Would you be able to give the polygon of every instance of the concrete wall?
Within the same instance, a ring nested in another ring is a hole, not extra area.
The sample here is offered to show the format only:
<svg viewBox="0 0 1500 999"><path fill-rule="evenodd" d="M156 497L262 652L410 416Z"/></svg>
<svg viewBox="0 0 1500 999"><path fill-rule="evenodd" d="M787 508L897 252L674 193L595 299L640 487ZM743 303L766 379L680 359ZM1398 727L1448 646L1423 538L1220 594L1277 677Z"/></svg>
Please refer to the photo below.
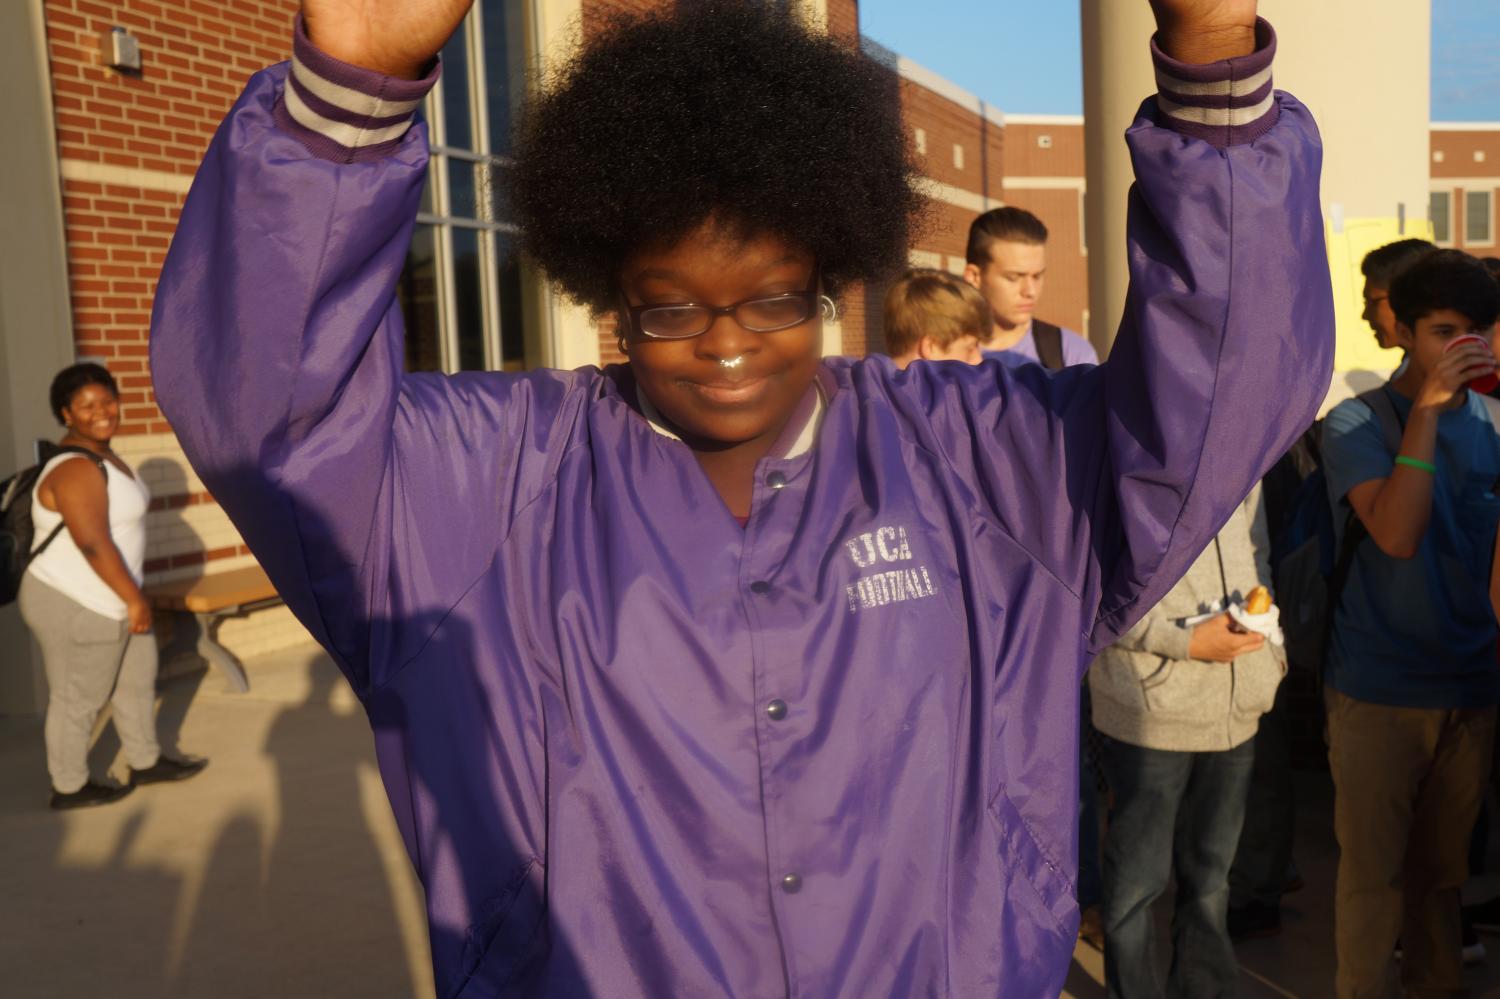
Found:
<svg viewBox="0 0 1500 999"><path fill-rule="evenodd" d="M6 238L0 241L0 478L32 462L34 439L57 434L57 425L48 412L47 392L53 374L74 359L57 156L42 10L38 0L12 0L0 5L0 91L9 95L8 149L0 164L0 207L6 220ZM45 692L39 656L14 606L0 609L0 714L31 713L41 709Z"/></svg>

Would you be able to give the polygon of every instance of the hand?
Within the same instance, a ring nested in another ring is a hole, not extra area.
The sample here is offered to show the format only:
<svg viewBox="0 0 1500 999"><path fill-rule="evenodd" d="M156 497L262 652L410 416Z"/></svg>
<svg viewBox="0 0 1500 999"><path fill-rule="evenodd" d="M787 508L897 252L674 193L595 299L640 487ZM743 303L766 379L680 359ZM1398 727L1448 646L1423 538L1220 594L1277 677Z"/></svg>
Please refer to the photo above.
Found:
<svg viewBox="0 0 1500 999"><path fill-rule="evenodd" d="M144 634L151 631L153 623L152 611L149 603L142 596L127 602L129 632L133 634Z"/></svg>
<svg viewBox="0 0 1500 999"><path fill-rule="evenodd" d="M321 50L347 63L393 77L418 79L466 15L474 0L303 0L303 15L309 39Z"/></svg>
<svg viewBox="0 0 1500 999"><path fill-rule="evenodd" d="M1258 633L1243 631L1226 612L1199 624L1193 630L1188 651L1190 658L1214 662L1230 662L1241 656L1262 649L1266 638Z"/></svg>
<svg viewBox="0 0 1500 999"><path fill-rule="evenodd" d="M1255 31L1258 0L1150 0L1158 28L1158 43L1167 55L1186 63L1203 64L1252 54L1256 47Z"/></svg>
<svg viewBox="0 0 1500 999"><path fill-rule="evenodd" d="M1469 382L1497 370L1497 360L1490 348L1479 342L1469 341L1444 354L1428 374L1417 394L1415 406L1440 410L1447 407Z"/></svg>

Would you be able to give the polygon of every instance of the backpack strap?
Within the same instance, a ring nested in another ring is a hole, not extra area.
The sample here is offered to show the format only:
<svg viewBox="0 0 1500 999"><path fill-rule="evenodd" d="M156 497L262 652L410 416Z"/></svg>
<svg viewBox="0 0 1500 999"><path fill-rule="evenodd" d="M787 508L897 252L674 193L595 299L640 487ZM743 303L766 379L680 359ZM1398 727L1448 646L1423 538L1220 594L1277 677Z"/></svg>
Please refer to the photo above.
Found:
<svg viewBox="0 0 1500 999"><path fill-rule="evenodd" d="M1386 388L1382 386L1359 394L1356 398L1374 413L1381 430L1385 446L1392 456L1399 454L1404 434L1404 424Z"/></svg>
<svg viewBox="0 0 1500 999"><path fill-rule="evenodd" d="M1039 360L1044 367L1051 371L1060 371L1066 366L1062 346L1062 330L1057 326L1035 318L1032 322L1032 332Z"/></svg>
<svg viewBox="0 0 1500 999"><path fill-rule="evenodd" d="M79 447L53 444L49 441L38 441L38 454L42 465L63 454L79 454L91 459L105 477L106 489L108 485L108 471L103 458L91 451ZM34 548L27 557L28 563L39 557L52 543L66 526L64 522L59 522L40 545ZM40 470L37 485L40 484Z"/></svg>

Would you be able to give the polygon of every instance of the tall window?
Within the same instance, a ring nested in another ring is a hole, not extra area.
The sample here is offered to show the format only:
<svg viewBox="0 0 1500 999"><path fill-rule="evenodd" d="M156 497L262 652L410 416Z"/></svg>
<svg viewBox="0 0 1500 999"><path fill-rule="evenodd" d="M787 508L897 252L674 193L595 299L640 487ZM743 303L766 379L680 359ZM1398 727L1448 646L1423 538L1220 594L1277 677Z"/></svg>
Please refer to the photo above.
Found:
<svg viewBox="0 0 1500 999"><path fill-rule="evenodd" d="M398 291L406 323L406 365L408 370L518 369L525 366L521 276L515 250L515 230L497 184L510 162L514 113L524 90L524 0L480 0L442 51L443 70L438 84L425 101L421 114L429 129L432 154L417 225Z"/></svg>
<svg viewBox="0 0 1500 999"><path fill-rule="evenodd" d="M1452 195L1450 191L1432 191L1430 197L1429 216L1433 226L1434 240L1437 244L1446 245L1452 243L1451 220L1451 205Z"/></svg>
<svg viewBox="0 0 1500 999"><path fill-rule="evenodd" d="M1493 203L1491 191L1466 191L1464 197L1464 242L1466 246L1487 246L1494 244L1493 221Z"/></svg>

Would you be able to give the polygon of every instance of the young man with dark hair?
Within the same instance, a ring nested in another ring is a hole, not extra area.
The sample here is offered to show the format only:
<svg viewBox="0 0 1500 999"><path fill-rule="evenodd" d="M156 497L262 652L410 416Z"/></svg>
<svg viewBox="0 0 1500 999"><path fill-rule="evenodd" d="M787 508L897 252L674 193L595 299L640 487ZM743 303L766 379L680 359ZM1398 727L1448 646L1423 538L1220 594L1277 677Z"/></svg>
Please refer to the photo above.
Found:
<svg viewBox="0 0 1500 999"><path fill-rule="evenodd" d="M1080 363L1098 364L1097 355L1089 341L1077 333L1033 317L1044 287L1048 230L1038 217L1024 209L1008 206L984 212L970 224L964 278L982 293L994 313L995 328L992 337L984 346L986 353L1003 354L1002 359L1024 358L1053 370Z"/></svg>
<svg viewBox="0 0 1500 999"><path fill-rule="evenodd" d="M1361 270L1365 280L1363 290L1364 309L1361 317L1374 329L1380 348L1393 350L1397 345L1395 338L1395 318L1389 302L1389 289L1396 276L1410 264L1435 249L1432 243L1424 239L1408 238L1386 244L1369 252L1362 261Z"/></svg>
<svg viewBox="0 0 1500 999"><path fill-rule="evenodd" d="M1336 788L1335 827L1341 850L1336 893L1337 995L1347 997L1383 994L1398 934L1404 951L1401 974L1408 995L1462 992L1459 889L1466 877L1468 842L1490 766L1500 679L1496 664L1496 620L1488 599L1490 559L1500 515L1500 440L1479 396L1465 386L1497 368L1489 343L1500 307L1500 288L1478 261L1458 250L1431 251L1398 273L1389 287L1395 345L1407 351L1407 366L1375 396L1345 401L1325 420L1324 455L1331 499L1337 510L1352 511L1372 543L1360 542L1336 613L1326 669L1330 764ZM1401 425L1397 454L1386 445Z"/></svg>

